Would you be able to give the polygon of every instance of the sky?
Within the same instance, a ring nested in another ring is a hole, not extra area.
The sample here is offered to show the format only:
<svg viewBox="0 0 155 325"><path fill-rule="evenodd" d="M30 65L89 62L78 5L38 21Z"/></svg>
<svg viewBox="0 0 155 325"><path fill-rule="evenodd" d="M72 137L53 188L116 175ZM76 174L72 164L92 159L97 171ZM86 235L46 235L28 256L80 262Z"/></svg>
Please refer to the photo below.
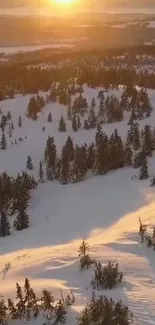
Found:
<svg viewBox="0 0 155 325"><path fill-rule="evenodd" d="M76 0L79 4L80 9L85 9L103 11L115 11L126 12L138 12L155 13L155 0ZM31 7L36 8L36 12L38 8L45 8L54 7L55 0L0 0L0 13L6 13L9 11L5 9L8 8L22 8L23 14L26 7L25 12L26 14L26 9L30 8Z"/></svg>

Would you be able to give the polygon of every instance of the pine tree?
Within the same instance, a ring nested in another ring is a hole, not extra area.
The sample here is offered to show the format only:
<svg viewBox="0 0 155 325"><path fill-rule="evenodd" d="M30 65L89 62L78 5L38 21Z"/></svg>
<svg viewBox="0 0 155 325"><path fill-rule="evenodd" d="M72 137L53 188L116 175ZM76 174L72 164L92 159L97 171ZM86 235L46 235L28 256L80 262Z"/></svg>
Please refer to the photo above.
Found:
<svg viewBox="0 0 155 325"><path fill-rule="evenodd" d="M27 169L32 170L33 169L33 165L32 160L30 156L28 156L26 166Z"/></svg>
<svg viewBox="0 0 155 325"><path fill-rule="evenodd" d="M20 115L18 121L18 126L21 127L22 127L22 119Z"/></svg>
<svg viewBox="0 0 155 325"><path fill-rule="evenodd" d="M143 158L142 165L140 169L139 179L142 180L144 180L148 178L149 177L148 172L148 168L147 159L145 158Z"/></svg>
<svg viewBox="0 0 155 325"><path fill-rule="evenodd" d="M89 249L89 244L84 240L83 240L80 246L78 251L79 255L79 257L84 256L88 253Z"/></svg>
<svg viewBox="0 0 155 325"><path fill-rule="evenodd" d="M66 146L64 146L62 150L61 166L60 169L59 181L64 185L68 183L70 179L70 167L69 160L68 151L66 150Z"/></svg>
<svg viewBox="0 0 155 325"><path fill-rule="evenodd" d="M12 135L12 130L10 122L9 124L9 136L11 139Z"/></svg>
<svg viewBox="0 0 155 325"><path fill-rule="evenodd" d="M102 175L106 173L108 169L108 139L106 135L102 133L101 127L99 124L97 130L95 137L96 147L94 160L93 169L93 173L97 175Z"/></svg>
<svg viewBox="0 0 155 325"><path fill-rule="evenodd" d="M5 302L2 296L0 294L0 324L5 325L6 324L7 314L7 308L5 304Z"/></svg>
<svg viewBox="0 0 155 325"><path fill-rule="evenodd" d="M97 147L101 142L102 144L103 138L103 134L101 126L101 124L98 124L97 126L97 130L95 136L95 143Z"/></svg>
<svg viewBox="0 0 155 325"><path fill-rule="evenodd" d="M118 133L116 129L111 136L109 141L108 156L108 161L109 169L114 170L120 168L122 168L125 164L125 157L123 143L121 138L118 134Z"/></svg>
<svg viewBox="0 0 155 325"><path fill-rule="evenodd" d="M3 211L1 212L0 227L0 237L2 237L9 236L10 234L10 224L8 219L5 213Z"/></svg>
<svg viewBox="0 0 155 325"><path fill-rule="evenodd" d="M98 113L99 117L103 117L105 112L104 103L104 97L101 97L100 101L99 112Z"/></svg>
<svg viewBox="0 0 155 325"><path fill-rule="evenodd" d="M11 122L11 126L12 130L14 130L14 126L13 122Z"/></svg>
<svg viewBox="0 0 155 325"><path fill-rule="evenodd" d="M16 285L16 298L18 301L16 305L18 315L18 319L19 317L20 319L26 315L26 311L25 304L23 296L22 290L19 284L17 282Z"/></svg>
<svg viewBox="0 0 155 325"><path fill-rule="evenodd" d="M60 118L58 131L61 132L66 132L66 125L63 117L61 114L61 118Z"/></svg>
<svg viewBox="0 0 155 325"><path fill-rule="evenodd" d="M124 151L125 157L125 163L127 166L131 166L132 165L132 161L133 153L130 147L131 146L126 146L125 149L125 153Z"/></svg>
<svg viewBox="0 0 155 325"><path fill-rule="evenodd" d="M25 208L21 202L19 209L18 210L17 216L14 222L14 226L17 231L20 231L29 227L29 218L25 210Z"/></svg>
<svg viewBox="0 0 155 325"><path fill-rule="evenodd" d="M78 115L77 122L77 128L80 129L81 128L81 124L80 117Z"/></svg>
<svg viewBox="0 0 155 325"><path fill-rule="evenodd" d="M56 148L55 144L54 137L48 137L45 150L45 154L46 168L47 179L49 180L53 180L55 176L56 168Z"/></svg>
<svg viewBox="0 0 155 325"><path fill-rule="evenodd" d="M120 104L123 110L128 111L129 109L129 104L127 91L125 90L122 95L121 97L121 101Z"/></svg>
<svg viewBox="0 0 155 325"><path fill-rule="evenodd" d="M151 180L150 186L153 187L155 186L155 176L153 176Z"/></svg>
<svg viewBox="0 0 155 325"><path fill-rule="evenodd" d="M84 120L84 129L88 130L89 128L90 130L90 124L89 126L88 120Z"/></svg>
<svg viewBox="0 0 155 325"><path fill-rule="evenodd" d="M73 115L72 124L72 128L75 133L78 129L77 124L76 117L77 116Z"/></svg>
<svg viewBox="0 0 155 325"><path fill-rule="evenodd" d="M95 153L95 146L93 142L88 148L87 151L87 159L86 157L87 161L87 167L88 169L92 169L94 165Z"/></svg>
<svg viewBox="0 0 155 325"><path fill-rule="evenodd" d="M4 132L2 132L1 145L1 149L4 150L7 148L7 143L6 138Z"/></svg>
<svg viewBox="0 0 155 325"><path fill-rule="evenodd" d="M136 119L135 109L133 107L131 113L130 118L128 124L128 125L132 125L133 124L135 119Z"/></svg>
<svg viewBox="0 0 155 325"><path fill-rule="evenodd" d="M70 136L69 135L65 144L66 149L68 153L68 157L69 161L72 161L74 158L75 151L74 147L73 142Z"/></svg>
<svg viewBox="0 0 155 325"><path fill-rule="evenodd" d="M27 307L28 308L32 308L30 309L34 308L33 309L37 307L36 304L37 306L37 299L35 294L32 288L31 288L29 280L26 277L24 287L25 294L25 298L24 300Z"/></svg>
<svg viewBox="0 0 155 325"><path fill-rule="evenodd" d="M40 160L39 171L39 180L42 184L44 181L44 173L42 163Z"/></svg>
<svg viewBox="0 0 155 325"><path fill-rule="evenodd" d="M55 315L56 319L55 320L54 325L61 324L65 324L66 322L66 317L67 313L63 304L61 300L60 300L56 306L55 311Z"/></svg>
<svg viewBox="0 0 155 325"><path fill-rule="evenodd" d="M145 156L143 152L141 151L139 151L139 152L135 154L133 161L133 166L134 168L138 168L142 166L142 162Z"/></svg>
<svg viewBox="0 0 155 325"><path fill-rule="evenodd" d="M88 169L87 166L87 146L85 143L80 149L81 162L80 167L82 179L84 179L84 178L86 174Z"/></svg>
<svg viewBox="0 0 155 325"><path fill-rule="evenodd" d="M136 124L133 124L133 146L134 150L138 150L140 147L140 134L139 127L138 123L134 123Z"/></svg>
<svg viewBox="0 0 155 325"><path fill-rule="evenodd" d="M71 174L71 180L73 183L80 182L83 178L83 161L80 159L83 158L83 155L81 155L81 149L80 147L76 145L74 160L73 162Z"/></svg>
<svg viewBox="0 0 155 325"><path fill-rule="evenodd" d="M3 132L4 132L6 124L7 124L7 117L4 115L2 115L1 124L0 124L2 131Z"/></svg>
<svg viewBox="0 0 155 325"><path fill-rule="evenodd" d="M95 98L93 96L91 103L91 108L94 109L96 105Z"/></svg>
<svg viewBox="0 0 155 325"><path fill-rule="evenodd" d="M13 301L10 299L8 299L8 306L9 318L12 320L14 320L18 318L18 315L17 310L15 306Z"/></svg>
<svg viewBox="0 0 155 325"><path fill-rule="evenodd" d="M53 311L54 309L54 305L53 307L54 302L54 298L49 291L44 289L42 292L41 300L42 304L42 307L44 311Z"/></svg>
<svg viewBox="0 0 155 325"><path fill-rule="evenodd" d="M67 116L68 114L68 119L71 120L72 114L71 101L71 100L70 98L68 105Z"/></svg>
<svg viewBox="0 0 155 325"><path fill-rule="evenodd" d="M52 116L51 112L49 112L47 120L48 122L52 122Z"/></svg>
<svg viewBox="0 0 155 325"><path fill-rule="evenodd" d="M96 124L96 118L95 113L93 108L91 108L89 113L88 120L90 127L91 128L95 128Z"/></svg>
<svg viewBox="0 0 155 325"><path fill-rule="evenodd" d="M7 115L7 119L10 120L11 120L12 117L10 111L8 111Z"/></svg>
<svg viewBox="0 0 155 325"><path fill-rule="evenodd" d="M145 125L143 132L142 139L142 146L145 153L147 155L151 156L153 149L153 135L151 129L149 125Z"/></svg>

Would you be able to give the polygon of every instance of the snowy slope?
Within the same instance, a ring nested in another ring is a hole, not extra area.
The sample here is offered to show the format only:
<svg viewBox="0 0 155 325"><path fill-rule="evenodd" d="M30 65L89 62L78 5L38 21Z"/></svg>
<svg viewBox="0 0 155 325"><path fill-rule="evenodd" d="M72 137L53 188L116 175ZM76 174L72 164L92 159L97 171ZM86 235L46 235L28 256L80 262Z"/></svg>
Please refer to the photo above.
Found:
<svg viewBox="0 0 155 325"><path fill-rule="evenodd" d="M90 282L92 278L92 271L84 272L79 272L78 248L82 239L86 237L90 246L90 255L104 263L110 260L119 262L120 267L125 275L123 284L117 289L110 291L105 291L101 293L111 296L117 300L121 298L125 304L129 305L134 315L135 324L147 325L155 324L155 254L152 249L148 249L141 243L138 234L138 222L139 216L146 223L151 225L155 223L155 189L150 188L149 181L130 180L135 171L131 168L125 168L105 175L96 177L90 175L82 182L64 186L55 181L42 183L33 191L28 212L31 218L31 227L21 232L14 231L10 237L0 238L0 252L1 292L6 297L15 297L15 285L17 281L22 285L26 276L29 278L36 292L40 292L42 288L52 289L53 295L59 298L61 288L66 296L72 289L76 298L76 302L69 314L68 325L76 324L75 318L79 313L92 293ZM37 121L29 120L25 115L30 96L18 96L14 99L5 101L0 103L3 114L10 110L15 127L13 134L13 139L23 137L24 141L12 146L10 142L6 151L0 151L0 172L6 170L13 175L26 168L27 155L31 155L35 167L33 171L37 179L39 162L44 156L45 145L48 135L54 136L59 153L69 134L74 139L74 143L90 143L94 140L95 130L82 130L73 134L71 122L67 120L67 133L61 133L57 131L59 120L62 113L65 118L67 114L66 107L58 104L49 104L43 110ZM129 117L127 112L124 121L103 126L104 131L109 135L117 128L121 136L125 138L127 131L127 122ZM149 94L154 109L150 118L139 122L143 128L146 123L155 126L155 96L154 91L149 90ZM85 88L85 94L90 105L92 97L97 96L97 90ZM151 175L155 170L155 161L152 157L149 161L149 170ZM52 111L53 123L47 123L48 111ZM11 267L6 275L3 268L7 262L11 263ZM23 124L22 128L17 127L18 116L22 116ZM112 91L120 97L123 90ZM43 324L42 320L30 323ZM46 127L45 133L42 130L42 126ZM20 325L25 323L19 322Z"/></svg>

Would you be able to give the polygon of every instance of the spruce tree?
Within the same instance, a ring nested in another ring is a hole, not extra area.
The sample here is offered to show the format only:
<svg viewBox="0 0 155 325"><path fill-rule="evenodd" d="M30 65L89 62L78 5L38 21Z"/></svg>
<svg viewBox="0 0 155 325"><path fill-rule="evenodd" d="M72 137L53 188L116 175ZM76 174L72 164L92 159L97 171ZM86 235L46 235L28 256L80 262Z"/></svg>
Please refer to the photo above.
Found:
<svg viewBox="0 0 155 325"><path fill-rule="evenodd" d="M87 159L86 157L87 161L87 169L92 169L94 165L95 153L95 146L93 142L88 148L87 151Z"/></svg>
<svg viewBox="0 0 155 325"><path fill-rule="evenodd" d="M22 319L25 315L26 317L26 309L24 300L22 290L19 284L17 282L16 284L16 298L18 301L16 305L18 316L19 319Z"/></svg>
<svg viewBox="0 0 155 325"><path fill-rule="evenodd" d="M7 117L4 115L2 115L1 124L0 124L2 131L3 132L4 132L6 124L7 124Z"/></svg>
<svg viewBox="0 0 155 325"><path fill-rule="evenodd" d="M22 119L20 115L18 121L18 126L21 127L22 127Z"/></svg>
<svg viewBox="0 0 155 325"><path fill-rule="evenodd" d="M1 149L4 150L7 148L7 143L6 138L4 132L2 132L1 145Z"/></svg>
<svg viewBox="0 0 155 325"><path fill-rule="evenodd" d="M40 160L39 171L39 180L42 184L44 181L44 173L42 163Z"/></svg>
<svg viewBox="0 0 155 325"><path fill-rule="evenodd" d="M14 320L18 318L18 315L17 310L15 306L13 301L10 299L8 299L8 308L9 318L12 320Z"/></svg>
<svg viewBox="0 0 155 325"><path fill-rule="evenodd" d="M2 237L9 236L10 234L10 224L8 219L5 213L4 212L4 211L1 212L0 227L0 237Z"/></svg>
<svg viewBox="0 0 155 325"><path fill-rule="evenodd" d="M104 103L104 97L101 97L100 101L99 112L98 113L99 117L103 117L105 112Z"/></svg>
<svg viewBox="0 0 155 325"><path fill-rule="evenodd" d="M13 131L14 129L14 124L15 123L11 122L11 127Z"/></svg>
<svg viewBox="0 0 155 325"><path fill-rule="evenodd" d="M91 128L95 128L96 124L96 118L95 113L93 108L91 108L89 113L88 120L90 127Z"/></svg>
<svg viewBox="0 0 155 325"><path fill-rule="evenodd" d="M142 146L145 153L147 155L151 156L153 149L153 135L151 129L149 125L145 125L142 136Z"/></svg>
<svg viewBox="0 0 155 325"><path fill-rule="evenodd" d="M135 119L136 119L135 109L133 107L131 113L130 118L128 124L128 125L132 125L133 124Z"/></svg>
<svg viewBox="0 0 155 325"><path fill-rule="evenodd" d="M7 320L7 308L5 304L5 302L2 296L0 294L0 324L5 325Z"/></svg>
<svg viewBox="0 0 155 325"><path fill-rule="evenodd" d="M56 148L55 144L54 137L48 137L46 145L45 153L46 169L47 179L49 180L53 180L55 176L56 168Z"/></svg>
<svg viewBox="0 0 155 325"><path fill-rule="evenodd" d="M89 128L90 130L90 124L89 126L88 120L84 120L84 129L88 130Z"/></svg>
<svg viewBox="0 0 155 325"><path fill-rule="evenodd" d="M68 153L68 157L69 161L72 161L74 158L75 151L74 147L73 142L70 136L69 135L65 144L66 149Z"/></svg>
<svg viewBox="0 0 155 325"><path fill-rule="evenodd" d="M12 130L10 122L9 124L9 136L11 139L12 135Z"/></svg>
<svg viewBox="0 0 155 325"><path fill-rule="evenodd" d="M42 304L42 309L45 311L54 311L54 305L53 307L54 302L54 298L49 291L44 289L42 292L41 300Z"/></svg>
<svg viewBox="0 0 155 325"><path fill-rule="evenodd" d="M150 186L153 187L155 187L155 176L153 176L150 182Z"/></svg>
<svg viewBox="0 0 155 325"><path fill-rule="evenodd" d="M96 143L96 147L94 160L93 169L93 173L97 175L102 175L106 173L108 169L108 139L106 135L102 133L100 126L98 126L98 129L95 137Z"/></svg>
<svg viewBox="0 0 155 325"><path fill-rule="evenodd" d="M132 165L132 161L133 153L130 147L131 146L126 146L125 149L125 153L124 151L125 157L125 163L127 166L131 166Z"/></svg>
<svg viewBox="0 0 155 325"><path fill-rule="evenodd" d="M78 129L77 124L76 117L77 116L73 115L72 124L72 128L75 133Z"/></svg>
<svg viewBox="0 0 155 325"><path fill-rule="evenodd" d="M66 317L67 313L65 308L64 305L61 300L57 303L55 310L55 320L54 325L63 324L67 323L66 322Z"/></svg>
<svg viewBox="0 0 155 325"><path fill-rule="evenodd" d="M81 124L80 117L78 115L77 122L77 128L80 129L81 128Z"/></svg>
<svg viewBox="0 0 155 325"><path fill-rule="evenodd" d="M142 166L142 162L145 156L145 154L141 151L140 151L136 153L133 160L133 166L134 168L138 168Z"/></svg>
<svg viewBox="0 0 155 325"><path fill-rule="evenodd" d="M97 130L95 136L95 143L97 147L103 140L103 134L100 122L97 126Z"/></svg>
<svg viewBox="0 0 155 325"><path fill-rule="evenodd" d="M33 169L33 165L32 160L30 156L28 156L26 166L27 169L32 170Z"/></svg>
<svg viewBox="0 0 155 325"><path fill-rule="evenodd" d="M37 299L35 294L32 288L31 288L29 280L26 277L24 286L25 296L25 303L27 307L28 308L35 309L37 306L36 307L37 303Z"/></svg>
<svg viewBox="0 0 155 325"><path fill-rule="evenodd" d="M134 123L136 124L133 124L133 148L134 150L138 150L140 147L140 134L139 127L138 123Z"/></svg>
<svg viewBox="0 0 155 325"><path fill-rule="evenodd" d="M62 115L61 116L59 123L58 131L61 132L66 132L66 124L64 119Z"/></svg>
<svg viewBox="0 0 155 325"><path fill-rule="evenodd" d="M7 115L7 119L10 120L11 120L12 117L10 111L8 111Z"/></svg>
<svg viewBox="0 0 155 325"><path fill-rule="evenodd" d="M71 174L71 181L74 183L79 182L81 181L83 177L83 173L82 166L83 162L81 160L81 149L77 144L76 146L74 160L73 162Z"/></svg>
<svg viewBox="0 0 155 325"><path fill-rule="evenodd" d="M69 100L68 109L67 111L68 119L71 120L72 114L71 101L72 100Z"/></svg>
<svg viewBox="0 0 155 325"><path fill-rule="evenodd" d="M84 240L83 240L80 246L78 251L79 255L78 254L79 257L84 256L88 253L89 249L89 244Z"/></svg>
<svg viewBox="0 0 155 325"><path fill-rule="evenodd" d="M48 122L52 122L52 116L51 112L49 112L47 120Z"/></svg>
<svg viewBox="0 0 155 325"><path fill-rule="evenodd" d="M69 159L68 150L66 150L66 146L64 146L62 150L61 164L60 171L59 180L63 185L67 184L70 180L70 168Z"/></svg>
<svg viewBox="0 0 155 325"><path fill-rule="evenodd" d="M143 158L142 165L140 169L139 178L140 180L144 180L148 178L149 177L148 172L148 168L147 159L145 158Z"/></svg>
<svg viewBox="0 0 155 325"><path fill-rule="evenodd" d="M91 103L91 108L94 109L96 105L95 98L93 96Z"/></svg>
<svg viewBox="0 0 155 325"><path fill-rule="evenodd" d="M20 231L29 227L29 218L25 210L25 207L24 207L22 202L21 201L20 208L19 206L17 216L14 222L14 226L17 231Z"/></svg>

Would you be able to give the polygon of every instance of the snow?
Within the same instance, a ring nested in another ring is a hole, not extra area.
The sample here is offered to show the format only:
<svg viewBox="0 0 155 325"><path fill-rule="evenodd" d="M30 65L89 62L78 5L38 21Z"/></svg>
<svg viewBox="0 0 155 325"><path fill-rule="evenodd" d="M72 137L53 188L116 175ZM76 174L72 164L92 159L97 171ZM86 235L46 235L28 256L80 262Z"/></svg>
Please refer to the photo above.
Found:
<svg viewBox="0 0 155 325"><path fill-rule="evenodd" d="M153 21L149 21L148 29L149 28L155 28L155 20Z"/></svg>
<svg viewBox="0 0 155 325"><path fill-rule="evenodd" d="M24 46L20 46L4 47L0 47L0 53L10 54L23 52L27 52L41 50L48 48L50 48L57 49L66 47L67 48L71 48L75 46L74 44L62 43L54 43L56 44L38 45Z"/></svg>
<svg viewBox="0 0 155 325"><path fill-rule="evenodd" d="M146 45L151 46L155 44L155 39L153 39L153 40L149 42L145 42L144 45Z"/></svg>
<svg viewBox="0 0 155 325"><path fill-rule="evenodd" d="M115 290L99 292L117 300L122 299L124 304L128 305L134 315L134 325L155 325L155 252L151 249L147 249L145 245L140 243L140 239L137 233L139 225L138 221L139 217L146 223L151 225L155 224L155 189L149 187L149 180L143 181L137 179L131 180L132 176L136 172L131 168L124 168L102 176L95 177L89 174L85 180L79 183L64 186L55 181L42 183L33 191L28 210L31 220L30 228L21 232L13 231L10 237L0 238L0 257L1 293L6 297L15 298L15 285L17 281L23 286L25 276L29 278L37 294L44 288L50 289L56 298L60 298L60 288L66 296L72 289L75 295L76 301L69 314L67 325L75 325L77 316L92 293L90 282L92 278L92 270L84 272L79 272L78 248L82 239L86 238L90 246L90 255L104 263L109 261L118 262L124 274L124 283ZM17 145L12 145L8 137L8 148L5 152L0 151L0 172L7 170L9 174L14 175L26 168L27 155L31 156L34 166L34 173L36 178L38 177L39 161L44 158L44 150L48 135L54 136L59 153L68 136L72 137L75 143L81 144L94 142L95 130L86 130L82 129L78 132L72 132L71 122L67 120L67 133L59 133L57 129L61 113L66 119L67 115L66 107L57 103L46 105L36 122L25 117L30 95L23 97L19 95L14 99L6 100L0 103L1 110L5 115L10 109L15 127L12 140L22 137L24 142L18 141ZM127 122L130 116L126 113L124 120L119 123L103 125L103 129L109 136L116 127L124 140L128 129ZM148 90L149 96L154 109L150 118L139 122L141 129L146 123L155 126L155 94L154 90ZM97 96L98 89L91 89L85 86L84 93L90 106L92 97L96 97L97 107L99 103ZM155 157L149 159L149 170L151 176L155 170ZM123 91L120 86L120 90L109 90L119 98ZM23 124L22 128L17 127L18 116L22 116ZM47 117L50 110L53 118L52 124L47 122ZM9 262L11 267L5 275L5 266ZM40 325L44 322L40 318L36 323ZM13 324L23 325L24 321L20 321ZM42 126L47 127L43 133ZM47 93L39 93L45 97ZM33 325L34 321L29 324Z"/></svg>
<svg viewBox="0 0 155 325"><path fill-rule="evenodd" d="M126 28L127 26L127 24L116 24L118 25L113 25L110 27L117 28Z"/></svg>

